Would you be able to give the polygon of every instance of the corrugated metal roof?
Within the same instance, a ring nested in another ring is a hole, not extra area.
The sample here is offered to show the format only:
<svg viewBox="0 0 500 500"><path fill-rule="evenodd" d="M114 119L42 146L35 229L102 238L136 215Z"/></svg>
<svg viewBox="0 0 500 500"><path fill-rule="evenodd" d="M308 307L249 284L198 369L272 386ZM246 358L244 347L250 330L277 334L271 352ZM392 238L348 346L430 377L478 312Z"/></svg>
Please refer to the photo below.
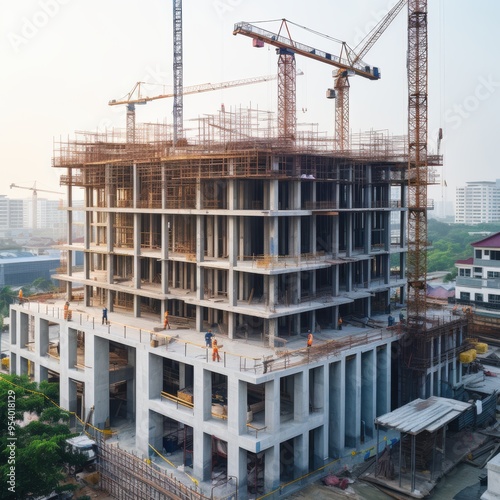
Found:
<svg viewBox="0 0 500 500"><path fill-rule="evenodd" d="M423 431L434 432L445 425L466 410L471 407L471 404L451 399L433 396L425 400L421 399L417 399L394 411L381 416L375 419L375 424L388 428L394 429L406 434L417 434Z"/></svg>

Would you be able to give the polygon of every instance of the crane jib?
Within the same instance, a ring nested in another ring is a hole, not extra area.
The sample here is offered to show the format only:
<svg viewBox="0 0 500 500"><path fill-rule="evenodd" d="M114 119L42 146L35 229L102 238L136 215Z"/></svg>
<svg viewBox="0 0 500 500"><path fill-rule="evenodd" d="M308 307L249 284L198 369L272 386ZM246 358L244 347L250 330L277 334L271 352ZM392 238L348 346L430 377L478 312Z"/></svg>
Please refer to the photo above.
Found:
<svg viewBox="0 0 500 500"><path fill-rule="evenodd" d="M261 41L277 47L281 49L288 49L300 55L320 61L344 69L353 71L357 75L362 76L371 80L379 80L381 76L380 68L367 65L361 61L352 63L348 60L340 57L328 52L297 42L278 34L268 31L245 22L241 22L234 24L233 35L241 34Z"/></svg>

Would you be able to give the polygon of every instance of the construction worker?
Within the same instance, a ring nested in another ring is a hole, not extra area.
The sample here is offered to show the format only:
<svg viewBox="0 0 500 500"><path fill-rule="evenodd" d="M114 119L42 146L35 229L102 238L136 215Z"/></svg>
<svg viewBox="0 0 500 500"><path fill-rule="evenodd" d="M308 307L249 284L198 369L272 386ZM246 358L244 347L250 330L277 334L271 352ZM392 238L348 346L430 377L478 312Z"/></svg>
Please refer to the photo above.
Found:
<svg viewBox="0 0 500 500"><path fill-rule="evenodd" d="M21 305L23 305L23 291L21 287L19 290L18 297L20 306Z"/></svg>
<svg viewBox="0 0 500 500"><path fill-rule="evenodd" d="M66 321L68 319L69 307L69 302L67 301L64 306L64 312L63 316Z"/></svg>
<svg viewBox="0 0 500 500"><path fill-rule="evenodd" d="M107 317L108 311L106 307L104 307L102 311L102 324L108 324L108 315Z"/></svg>
<svg viewBox="0 0 500 500"><path fill-rule="evenodd" d="M169 314L167 309L164 314L164 329L170 329L169 320Z"/></svg>
<svg viewBox="0 0 500 500"><path fill-rule="evenodd" d="M214 336L212 339L212 360L215 361L220 362L221 359L219 354L217 340Z"/></svg>
<svg viewBox="0 0 500 500"><path fill-rule="evenodd" d="M313 341L313 335L310 330L308 330L307 339L307 346L309 349L312 345Z"/></svg>
<svg viewBox="0 0 500 500"><path fill-rule="evenodd" d="M205 339L206 347L208 348L212 347L212 342L213 334L211 330L208 330L205 334Z"/></svg>
<svg viewBox="0 0 500 500"><path fill-rule="evenodd" d="M342 326L343 322L342 318L339 315L338 322L338 330L342 330Z"/></svg>

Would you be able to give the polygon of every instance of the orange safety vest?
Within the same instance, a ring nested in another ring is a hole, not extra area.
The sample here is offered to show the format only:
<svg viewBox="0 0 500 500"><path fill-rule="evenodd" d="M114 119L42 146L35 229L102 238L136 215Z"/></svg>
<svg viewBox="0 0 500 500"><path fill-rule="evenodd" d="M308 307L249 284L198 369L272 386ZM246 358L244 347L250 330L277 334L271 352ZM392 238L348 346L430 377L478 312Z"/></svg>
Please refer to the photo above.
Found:
<svg viewBox="0 0 500 500"><path fill-rule="evenodd" d="M312 333L309 333L307 337L307 345L308 347L312 346L313 341L313 337Z"/></svg>

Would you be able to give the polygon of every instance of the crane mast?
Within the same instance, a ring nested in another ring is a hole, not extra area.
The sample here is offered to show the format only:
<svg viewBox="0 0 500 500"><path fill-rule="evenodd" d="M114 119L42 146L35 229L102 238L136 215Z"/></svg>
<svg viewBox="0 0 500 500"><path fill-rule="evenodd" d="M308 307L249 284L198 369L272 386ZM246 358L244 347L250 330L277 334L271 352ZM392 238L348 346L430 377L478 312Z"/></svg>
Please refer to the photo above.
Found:
<svg viewBox="0 0 500 500"><path fill-rule="evenodd" d="M183 137L183 53L182 30L182 0L173 0L173 63L174 97L173 112L174 134L173 141L174 147Z"/></svg>
<svg viewBox="0 0 500 500"><path fill-rule="evenodd" d="M296 63L294 51L287 48L281 47L276 49L278 56L278 126L279 140L283 142L294 142L296 134L296 125L297 121L296 114ZM291 40L291 36L286 21L282 19L282 23L278 35L279 36L283 28L285 28L289 39Z"/></svg>
<svg viewBox="0 0 500 500"><path fill-rule="evenodd" d="M348 71L344 69L339 69L336 73L334 84L336 98L335 109L335 143L337 150L344 151L349 149L349 91L350 87ZM402 9L408 0L400 0L361 42L353 50L354 57L351 62L354 64L361 60L369 51Z"/></svg>
<svg viewBox="0 0 500 500"><path fill-rule="evenodd" d="M296 41L292 40L288 27L287 21L283 19L278 33L274 33L246 22L236 23L233 30L234 35L240 34L253 38L255 47L263 47L265 43L277 47L278 59L278 111L279 137L289 141L294 139L296 127L296 90L295 53L336 67L341 71L348 71L371 80L378 80L380 76L379 68L366 65L359 57L354 61L355 54L343 42L340 54L336 55Z"/></svg>
<svg viewBox="0 0 500 500"><path fill-rule="evenodd" d="M428 138L428 98L427 94L428 74L427 0L408 0L408 62L407 66L408 84L408 202L408 242L407 265L408 289L408 329L410 334L425 330L426 305L427 239L427 196L428 174L427 142Z"/></svg>

